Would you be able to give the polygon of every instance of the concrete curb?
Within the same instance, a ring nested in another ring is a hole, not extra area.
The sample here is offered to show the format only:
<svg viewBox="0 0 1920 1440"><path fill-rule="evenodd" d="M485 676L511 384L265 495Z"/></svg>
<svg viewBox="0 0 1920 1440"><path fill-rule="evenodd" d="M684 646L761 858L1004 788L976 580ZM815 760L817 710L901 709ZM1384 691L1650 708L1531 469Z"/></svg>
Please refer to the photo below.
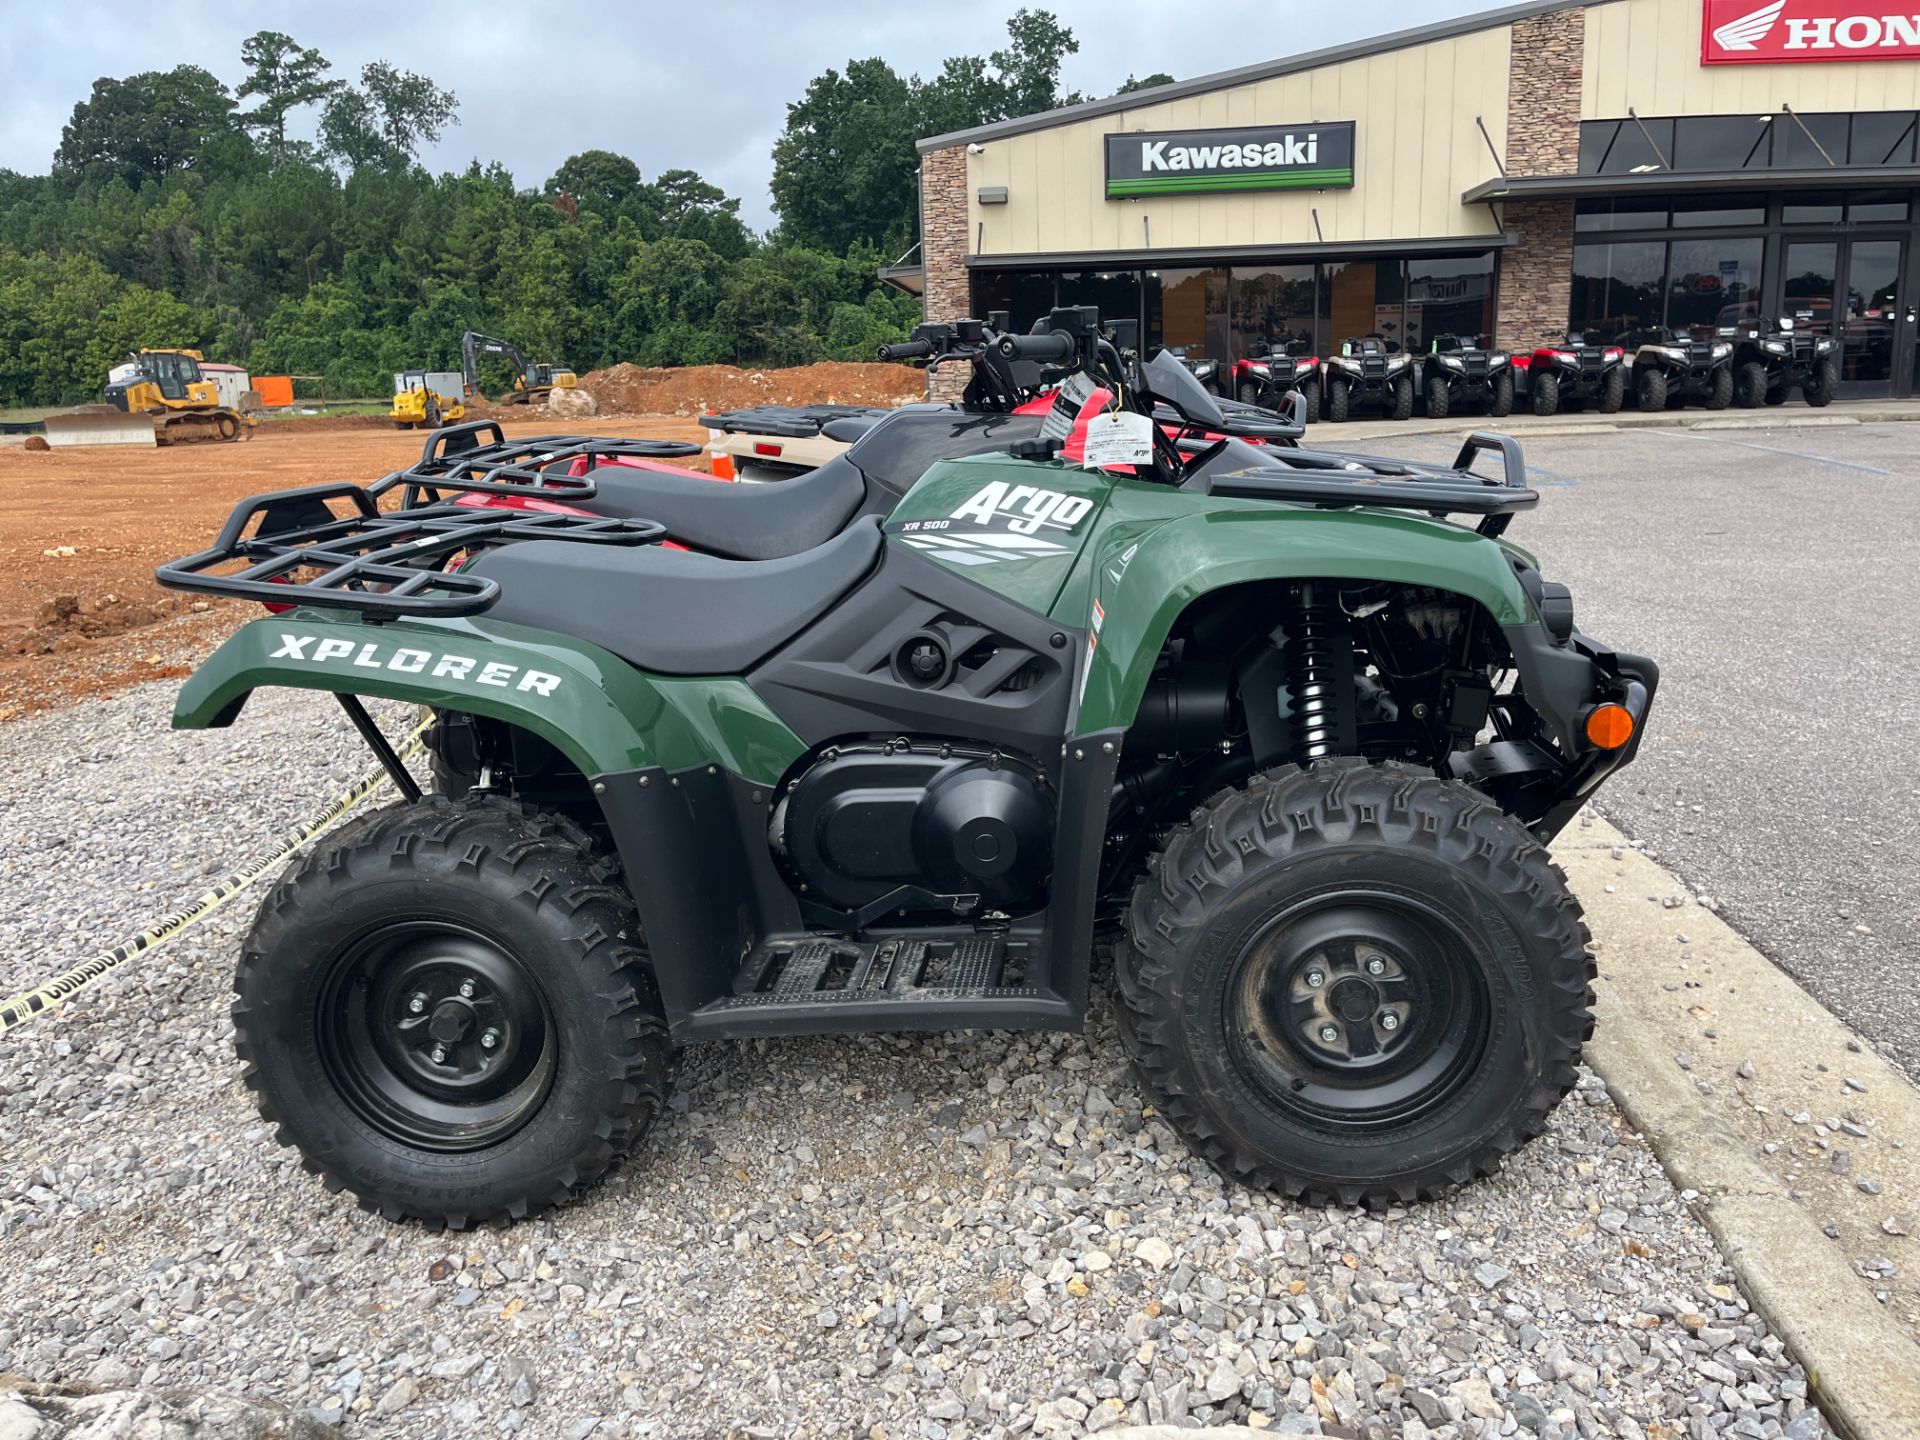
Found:
<svg viewBox="0 0 1920 1440"><path fill-rule="evenodd" d="M1913 1239L1888 1238L1878 1217L1912 1212L1920 1200L1920 1154L1905 1148L1908 1138L1920 1145L1920 1093L1852 1036L1845 1026L1610 825L1596 818L1563 834L1554 851L1589 913L1600 963L1597 1034L1586 1055L1630 1120L1647 1135L1676 1184L1698 1194L1693 1208L1715 1237L1752 1302L1808 1372L1821 1407L1835 1427L1855 1440L1907 1440L1920 1433L1920 1355L1908 1296L1883 1302L1847 1257L1862 1250L1920 1263ZM1876 1189L1869 1195L1831 1157L1842 1145L1867 1156ZM1863 1139L1813 1126L1811 1115L1845 1114Z"/></svg>
<svg viewBox="0 0 1920 1440"><path fill-rule="evenodd" d="M1477 430L1513 434L1516 438L1597 435L1644 429L1673 429L1714 431L1814 429L1920 421L1920 403L1881 405L1856 404L1837 411L1769 407L1761 410L1729 412L1684 411L1649 414L1627 411L1611 416L1578 413L1553 417L1516 415L1500 419L1467 416L1440 421L1418 420L1395 422L1369 419L1338 425L1323 421L1309 426L1306 443L1310 446L1341 449L1340 436L1367 442L1384 438L1441 435L1462 436Z"/></svg>

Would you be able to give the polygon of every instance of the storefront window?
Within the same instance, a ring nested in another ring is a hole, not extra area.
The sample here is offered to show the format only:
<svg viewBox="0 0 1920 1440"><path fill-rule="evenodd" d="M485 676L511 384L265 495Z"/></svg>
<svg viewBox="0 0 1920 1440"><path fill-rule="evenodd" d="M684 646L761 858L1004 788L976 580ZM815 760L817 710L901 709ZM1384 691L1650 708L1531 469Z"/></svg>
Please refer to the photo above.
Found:
<svg viewBox="0 0 1920 1440"><path fill-rule="evenodd" d="M1860 113L1853 116L1847 163L1856 166L1909 165L1914 161L1916 122L1912 112Z"/></svg>
<svg viewBox="0 0 1920 1440"><path fill-rule="evenodd" d="M1173 269L1147 272L1144 281L1145 319L1143 340L1148 354L1157 346L1183 347L1192 355L1224 360L1233 359L1227 315L1227 271L1223 269Z"/></svg>
<svg viewBox="0 0 1920 1440"><path fill-rule="evenodd" d="M1694 327L1718 327L1759 312L1763 245L1761 237L1730 239L1690 239L1673 241L1668 271L1666 325L1682 334Z"/></svg>
<svg viewBox="0 0 1920 1440"><path fill-rule="evenodd" d="M1304 353L1317 353L1315 265L1307 264L1269 267L1236 267L1233 272L1232 322L1238 357L1251 354L1256 343L1262 342L1283 352L1290 343L1304 345Z"/></svg>
<svg viewBox="0 0 1920 1440"><path fill-rule="evenodd" d="M1131 270L1061 271L1058 278L1056 303L1060 306L1096 306L1103 320L1122 319L1141 320L1141 272Z"/></svg>
<svg viewBox="0 0 1920 1440"><path fill-rule="evenodd" d="M1820 168L1845 163L1849 145L1849 123L1852 117L1847 114L1800 114L1796 113L1777 117L1772 124L1774 135L1772 162L1773 168Z"/></svg>
<svg viewBox="0 0 1920 1440"><path fill-rule="evenodd" d="M1662 323L1666 244L1658 241L1576 245L1569 328L1578 331L1596 331L1615 335Z"/></svg>
<svg viewBox="0 0 1920 1440"><path fill-rule="evenodd" d="M1733 116L1681 117L1675 121L1675 151L1671 158L1675 170L1702 171L1736 170L1768 165L1771 116Z"/></svg>
<svg viewBox="0 0 1920 1440"><path fill-rule="evenodd" d="M1494 288L1494 263L1492 251L1466 255L1418 258L1407 261L1407 348L1426 349L1440 335L1456 335L1469 340L1489 335L1493 328Z"/></svg>
<svg viewBox="0 0 1920 1440"><path fill-rule="evenodd" d="M1049 312L1054 306L1055 274L1051 271L978 271L973 276L973 317L984 318L996 309L1010 312L1012 330L1021 334L1030 330L1034 322Z"/></svg>
<svg viewBox="0 0 1920 1440"><path fill-rule="evenodd" d="M1908 193L1899 191L1869 191L1850 194L1847 209L1847 219L1856 224L1883 222L1904 222L1909 218L1910 204Z"/></svg>
<svg viewBox="0 0 1920 1440"><path fill-rule="evenodd" d="M1329 264L1323 268L1323 286L1320 304L1324 321L1320 342L1323 353L1335 353L1346 340L1376 336L1386 342L1390 351L1404 348L1407 344L1404 263L1398 259L1353 261Z"/></svg>
<svg viewBox="0 0 1920 1440"><path fill-rule="evenodd" d="M1662 229L1668 226L1669 214L1667 202L1663 200L1631 197L1581 199L1576 202L1575 227L1577 231L1601 231Z"/></svg>
<svg viewBox="0 0 1920 1440"><path fill-rule="evenodd" d="M1673 228L1701 228L1763 225L1766 218L1765 197L1758 195L1746 194L1708 195L1677 199L1673 204L1672 223Z"/></svg>
<svg viewBox="0 0 1920 1440"><path fill-rule="evenodd" d="M1671 118L1633 119L1584 122L1581 128L1579 171L1590 174L1625 174L1673 168L1675 126Z"/></svg>
<svg viewBox="0 0 1920 1440"><path fill-rule="evenodd" d="M1783 206L1783 224L1810 224L1833 225L1841 222L1844 211L1840 196L1832 193L1788 195Z"/></svg>

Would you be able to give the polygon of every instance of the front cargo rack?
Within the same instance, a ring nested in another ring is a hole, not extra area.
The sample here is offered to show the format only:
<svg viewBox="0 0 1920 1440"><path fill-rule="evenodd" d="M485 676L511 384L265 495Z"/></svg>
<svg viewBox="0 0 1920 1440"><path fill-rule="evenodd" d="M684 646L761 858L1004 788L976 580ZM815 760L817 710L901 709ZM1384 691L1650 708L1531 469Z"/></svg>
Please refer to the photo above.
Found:
<svg viewBox="0 0 1920 1440"><path fill-rule="evenodd" d="M1479 532L1490 537L1503 533L1513 514L1536 507L1541 496L1527 484L1524 458L1519 443L1509 436L1478 432L1468 435L1452 466L1304 449L1276 450L1272 464L1203 477L1207 493L1226 497L1276 500L1324 508L1379 507L1422 511L1436 516L1456 513L1480 515ZM1494 476L1478 474L1472 468L1480 453L1499 453L1503 472Z"/></svg>

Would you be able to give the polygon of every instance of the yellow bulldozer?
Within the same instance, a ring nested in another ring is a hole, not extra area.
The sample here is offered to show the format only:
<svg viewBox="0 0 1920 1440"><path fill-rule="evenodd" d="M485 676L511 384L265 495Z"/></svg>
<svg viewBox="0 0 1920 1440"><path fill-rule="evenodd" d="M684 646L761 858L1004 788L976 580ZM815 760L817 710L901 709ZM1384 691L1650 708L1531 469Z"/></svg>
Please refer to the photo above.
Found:
<svg viewBox="0 0 1920 1440"><path fill-rule="evenodd" d="M49 441L65 444L107 443L170 444L207 440L231 441L249 439L258 422L222 401L216 383L201 371L202 353L191 349L153 348L130 353L127 361L109 371L104 404L81 407L67 414L48 417L46 424Z"/></svg>

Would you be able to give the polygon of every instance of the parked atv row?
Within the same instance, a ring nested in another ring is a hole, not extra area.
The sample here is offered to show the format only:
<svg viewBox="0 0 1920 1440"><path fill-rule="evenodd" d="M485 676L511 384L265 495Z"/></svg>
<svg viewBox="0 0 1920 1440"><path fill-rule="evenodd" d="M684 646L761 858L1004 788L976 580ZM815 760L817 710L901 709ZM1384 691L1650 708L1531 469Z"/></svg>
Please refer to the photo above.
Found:
<svg viewBox="0 0 1920 1440"><path fill-rule="evenodd" d="M1228 1178L1325 1203L1402 1204L1491 1172L1567 1094L1593 1020L1588 936L1545 844L1637 749L1658 683L1656 666L1580 633L1571 596L1503 535L1538 499L1513 440L1474 434L1450 466L1298 447L1299 417L1215 399L1167 352L1146 360L1090 309L1065 308L1021 336L975 322L923 328L908 347L927 364L971 367L966 402L896 411L811 475L756 488L663 471L667 442L560 436L509 441L486 423L436 432L418 463L364 487L350 479L244 500L209 549L161 568L168 587L268 604L182 687L176 727L225 727L265 685L332 691L392 774L402 799L331 834L272 886L240 950L232 1018L243 1072L275 1137L381 1215L454 1227L516 1220L566 1200L639 1145L666 1107L679 1051L702 1040L827 1032L1081 1027L1088 1013L1097 942L1111 936L1117 1028L1154 1112ZM361 704L369 695L429 710L434 793L422 794ZM1013 413L1036 386L1053 394L1046 415Z"/></svg>

